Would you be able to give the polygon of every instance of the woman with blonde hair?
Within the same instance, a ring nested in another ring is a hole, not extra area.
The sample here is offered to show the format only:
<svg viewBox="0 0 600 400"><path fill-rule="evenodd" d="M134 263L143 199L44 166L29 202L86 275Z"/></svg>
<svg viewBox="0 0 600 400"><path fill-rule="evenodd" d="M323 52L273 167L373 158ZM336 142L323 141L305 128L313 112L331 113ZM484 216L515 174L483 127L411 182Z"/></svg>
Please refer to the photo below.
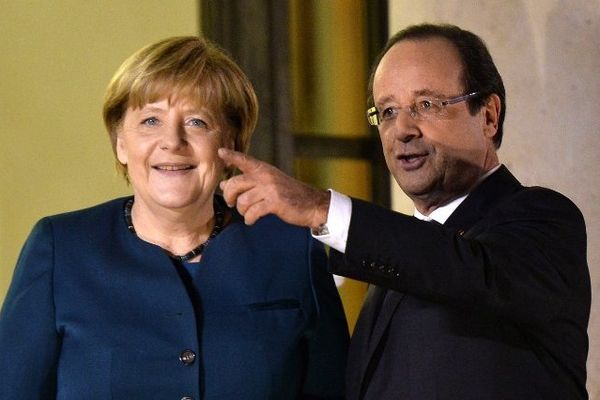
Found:
<svg viewBox="0 0 600 400"><path fill-rule="evenodd" d="M219 48L200 37L173 37L142 48L123 63L108 86L103 113L118 168L133 188L133 196L117 199L86 209L40 219L24 245L0 317L0 399L28 399L286 399L342 397L348 332L339 296L326 267L326 253L307 230L284 223L273 215L248 227L241 216L215 193L218 183L228 172L216 153L220 146L246 152L257 121L258 105L252 85L240 68Z"/></svg>

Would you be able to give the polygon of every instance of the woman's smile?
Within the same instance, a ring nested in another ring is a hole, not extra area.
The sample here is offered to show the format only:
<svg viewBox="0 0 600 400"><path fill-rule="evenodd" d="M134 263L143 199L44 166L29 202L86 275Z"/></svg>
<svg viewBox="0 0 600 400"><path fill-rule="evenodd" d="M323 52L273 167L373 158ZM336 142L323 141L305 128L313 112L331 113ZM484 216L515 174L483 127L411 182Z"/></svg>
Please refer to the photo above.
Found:
<svg viewBox="0 0 600 400"><path fill-rule="evenodd" d="M159 171L186 171L191 170L196 168L196 166L195 165L187 164L156 164L158 165L153 165L152 168Z"/></svg>

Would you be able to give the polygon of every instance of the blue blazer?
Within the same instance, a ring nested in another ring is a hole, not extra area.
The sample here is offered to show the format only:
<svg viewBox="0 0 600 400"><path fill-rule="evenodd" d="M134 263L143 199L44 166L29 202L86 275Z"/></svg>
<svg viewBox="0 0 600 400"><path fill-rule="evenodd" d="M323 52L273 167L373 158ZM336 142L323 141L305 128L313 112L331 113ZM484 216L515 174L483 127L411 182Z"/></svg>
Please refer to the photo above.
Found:
<svg viewBox="0 0 600 400"><path fill-rule="evenodd" d="M185 285L174 263L161 248L141 240L127 229L122 209L127 198L121 198L84 210L44 218L35 226L20 255L11 285L0 314L0 398L4 400L50 399L287 399L343 396L343 385L348 337L347 327L340 300L331 276L326 271L326 256L322 247L311 238L307 230L288 225L271 215L247 227L238 215L206 248L193 280L197 290Z"/></svg>

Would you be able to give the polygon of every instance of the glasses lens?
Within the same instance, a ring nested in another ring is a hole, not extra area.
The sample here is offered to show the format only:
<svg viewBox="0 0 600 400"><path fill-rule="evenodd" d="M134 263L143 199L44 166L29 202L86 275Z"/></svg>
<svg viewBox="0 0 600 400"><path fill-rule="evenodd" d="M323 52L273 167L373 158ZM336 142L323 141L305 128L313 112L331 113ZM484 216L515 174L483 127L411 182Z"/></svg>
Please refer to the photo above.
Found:
<svg viewBox="0 0 600 400"><path fill-rule="evenodd" d="M434 99L425 98L421 98L416 100L415 107L416 114L417 114L424 118L429 118L434 117L438 115L442 112L443 108L441 101Z"/></svg>

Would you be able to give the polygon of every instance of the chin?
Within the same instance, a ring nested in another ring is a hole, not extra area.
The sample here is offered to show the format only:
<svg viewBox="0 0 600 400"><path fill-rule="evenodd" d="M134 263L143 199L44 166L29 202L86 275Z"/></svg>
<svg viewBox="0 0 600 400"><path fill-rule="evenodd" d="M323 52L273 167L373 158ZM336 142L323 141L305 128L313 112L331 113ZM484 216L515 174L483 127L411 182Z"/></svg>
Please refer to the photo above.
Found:
<svg viewBox="0 0 600 400"><path fill-rule="evenodd" d="M430 182L417 179L404 179L400 180L396 179L397 183L405 194L412 199L417 199L426 196L430 195L433 191L434 187Z"/></svg>
<svg viewBox="0 0 600 400"><path fill-rule="evenodd" d="M152 199L154 203L162 207L175 209L185 207L195 203L195 202L199 201L199 197L193 195L189 193L163 193L165 192L154 195Z"/></svg>
<svg viewBox="0 0 600 400"><path fill-rule="evenodd" d="M421 193L425 191L432 186L431 184L431 180L428 176L421 171L415 171L409 172L403 171L393 175L395 180L398 184L405 192L410 193Z"/></svg>

